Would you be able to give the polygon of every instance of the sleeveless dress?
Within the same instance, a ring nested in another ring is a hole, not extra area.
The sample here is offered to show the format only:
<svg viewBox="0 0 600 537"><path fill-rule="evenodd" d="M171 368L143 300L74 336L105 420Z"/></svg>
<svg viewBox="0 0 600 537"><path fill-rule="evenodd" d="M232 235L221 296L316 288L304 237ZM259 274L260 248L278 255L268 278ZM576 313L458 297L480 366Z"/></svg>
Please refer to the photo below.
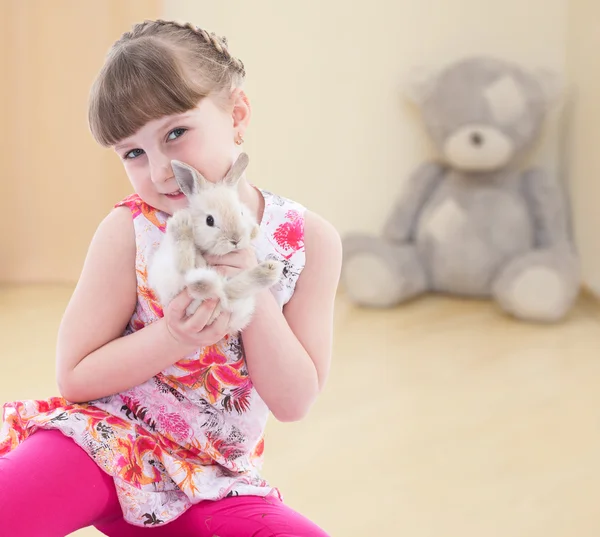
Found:
<svg viewBox="0 0 600 537"><path fill-rule="evenodd" d="M57 429L74 440L105 471L113 477L125 520L136 526L154 526L170 522L196 503L205 500L218 500L231 495L281 496L261 476L265 431L269 410L249 379L241 338L227 337L215 345L197 350L142 384L124 392L85 403L73 404L61 397L13 402L4 405L3 424L0 430L0 456L14 449L38 429ZM271 290L281 308L290 300L305 263L304 238L304 206L264 190L259 190L265 201L259 236L254 241L258 260L275 259L285 263L282 278ZM149 206L135 194L116 205L128 207L132 212L136 242L137 304L124 335L130 334L161 318L164 311L147 283L147 261L164 236L168 215Z"/></svg>

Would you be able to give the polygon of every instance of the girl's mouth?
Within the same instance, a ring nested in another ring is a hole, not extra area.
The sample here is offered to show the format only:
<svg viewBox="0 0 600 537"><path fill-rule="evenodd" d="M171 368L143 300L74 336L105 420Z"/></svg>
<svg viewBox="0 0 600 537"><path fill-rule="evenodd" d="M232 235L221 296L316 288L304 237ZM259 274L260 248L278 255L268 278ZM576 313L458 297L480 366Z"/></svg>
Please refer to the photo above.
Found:
<svg viewBox="0 0 600 537"><path fill-rule="evenodd" d="M184 198L185 196L181 191L178 191L164 195L170 199L176 200Z"/></svg>

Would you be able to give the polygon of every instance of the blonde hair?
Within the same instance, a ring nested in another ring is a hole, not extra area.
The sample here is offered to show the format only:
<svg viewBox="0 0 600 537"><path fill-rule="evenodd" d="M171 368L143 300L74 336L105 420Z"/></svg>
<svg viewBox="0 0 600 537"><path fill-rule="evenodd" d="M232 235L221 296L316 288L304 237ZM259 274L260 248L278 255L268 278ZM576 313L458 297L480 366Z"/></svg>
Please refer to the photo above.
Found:
<svg viewBox="0 0 600 537"><path fill-rule="evenodd" d="M104 146L111 146L132 135L147 122L167 115L183 113L196 107L202 98L212 95L219 95L225 89L230 90L241 85L245 76L245 70L242 62L229 53L226 39L189 24L181 24L173 21L155 20L136 24L115 43L107 55L106 61L92 87L89 100L88 119L91 132L98 143Z"/></svg>

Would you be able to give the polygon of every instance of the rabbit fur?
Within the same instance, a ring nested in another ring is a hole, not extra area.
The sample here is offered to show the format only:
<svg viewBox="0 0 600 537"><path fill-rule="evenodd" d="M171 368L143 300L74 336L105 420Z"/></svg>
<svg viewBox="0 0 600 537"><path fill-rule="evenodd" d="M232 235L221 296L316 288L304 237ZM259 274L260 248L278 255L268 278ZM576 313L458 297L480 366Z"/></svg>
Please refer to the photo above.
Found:
<svg viewBox="0 0 600 537"><path fill-rule="evenodd" d="M275 284L281 276L284 265L277 261L269 260L229 278L220 274L206 263L204 255L221 256L236 250L251 247L252 240L257 237L260 229L247 208L239 199L237 186L248 163L248 156L243 152L234 163L223 180L218 183L210 183L193 167L175 160L171 164L178 184L182 192L188 199L188 207L176 211L167 222L165 235L153 256L148 269L148 281L164 307L186 287L194 299L185 312L191 316L203 301L209 298L219 298L219 304L207 324L211 324L222 311L231 313L228 334L233 335L244 329L250 322L255 306L256 293Z"/></svg>

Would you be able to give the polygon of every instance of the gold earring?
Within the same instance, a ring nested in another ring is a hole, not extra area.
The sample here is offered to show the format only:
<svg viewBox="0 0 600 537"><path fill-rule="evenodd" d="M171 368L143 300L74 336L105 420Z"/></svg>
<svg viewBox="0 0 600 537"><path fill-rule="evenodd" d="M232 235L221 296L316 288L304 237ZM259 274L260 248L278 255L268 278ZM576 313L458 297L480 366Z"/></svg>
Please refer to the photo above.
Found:
<svg viewBox="0 0 600 537"><path fill-rule="evenodd" d="M237 140L234 142L238 145L241 145L244 141L242 137L240 135Z"/></svg>

